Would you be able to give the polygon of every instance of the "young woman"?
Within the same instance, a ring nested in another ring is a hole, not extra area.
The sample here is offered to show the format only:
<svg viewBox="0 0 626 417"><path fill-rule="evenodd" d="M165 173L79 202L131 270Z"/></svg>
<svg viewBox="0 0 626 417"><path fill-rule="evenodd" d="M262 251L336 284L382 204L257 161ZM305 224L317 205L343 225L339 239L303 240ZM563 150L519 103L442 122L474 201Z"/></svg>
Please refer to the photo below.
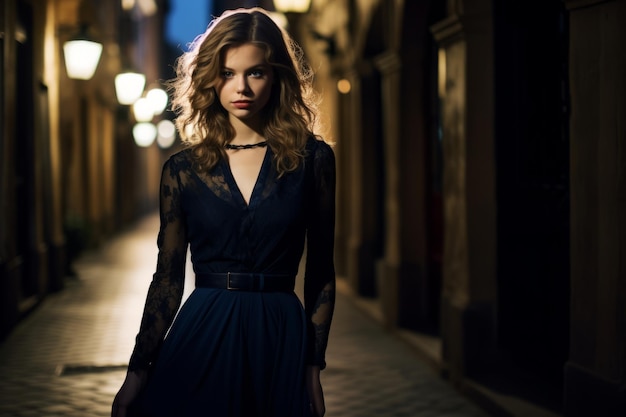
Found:
<svg viewBox="0 0 626 417"><path fill-rule="evenodd" d="M335 163L332 148L313 134L316 107L312 98L311 73L304 67L299 49L262 9L255 8L230 11L215 20L177 64L177 78L172 82L173 108L178 113L177 124L188 146L165 162L161 180L159 248L158 264L147 297L144 314L125 380L113 403L113 417L134 415L178 417L201 416L226 417L279 417L324 416L325 410L319 371L325 367L325 353L335 300L335 277L333 259L335 183ZM197 286L174 319L182 298L186 252L190 246ZM294 292L294 280L306 245L304 308Z"/></svg>

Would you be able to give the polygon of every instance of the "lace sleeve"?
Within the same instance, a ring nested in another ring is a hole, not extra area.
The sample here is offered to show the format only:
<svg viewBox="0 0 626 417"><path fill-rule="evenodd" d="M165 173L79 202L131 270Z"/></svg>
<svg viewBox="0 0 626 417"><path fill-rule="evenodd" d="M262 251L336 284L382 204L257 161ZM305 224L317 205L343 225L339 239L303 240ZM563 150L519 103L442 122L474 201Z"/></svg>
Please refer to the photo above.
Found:
<svg viewBox="0 0 626 417"><path fill-rule="evenodd" d="M181 194L180 178L171 159L164 166L161 177L160 194L160 228L157 242L159 250L157 268L149 288L139 332L136 338L136 343L129 365L129 371L140 370L146 370L156 358L159 349L181 303L183 293L185 266L187 246L186 227L181 207Z"/></svg>
<svg viewBox="0 0 626 417"><path fill-rule="evenodd" d="M335 218L335 160L333 152L329 145L320 141L315 148L313 159L314 193L312 197L307 233L307 252L304 293L305 307L308 326L308 363L325 368L325 355L335 302L334 236Z"/></svg>

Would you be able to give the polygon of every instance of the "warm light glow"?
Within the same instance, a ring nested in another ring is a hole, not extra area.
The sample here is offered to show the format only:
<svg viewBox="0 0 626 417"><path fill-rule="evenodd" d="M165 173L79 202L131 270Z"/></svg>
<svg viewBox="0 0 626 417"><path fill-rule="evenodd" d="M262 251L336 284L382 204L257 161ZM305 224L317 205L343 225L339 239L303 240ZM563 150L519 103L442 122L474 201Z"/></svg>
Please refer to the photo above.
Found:
<svg viewBox="0 0 626 417"><path fill-rule="evenodd" d="M165 149L170 148L174 144L176 137L176 129L174 123L166 119L161 121L157 125L157 133L158 131L157 139L157 143L160 148Z"/></svg>
<svg viewBox="0 0 626 417"><path fill-rule="evenodd" d="M63 48L67 73L70 78L87 80L92 78L99 62L103 47L102 44L84 39L78 39L65 42Z"/></svg>
<svg viewBox="0 0 626 417"><path fill-rule="evenodd" d="M115 78L115 83L116 93L119 103L125 105L130 105L140 98L143 93L145 85L145 75L138 73L128 72L126 73L118 74Z"/></svg>
<svg viewBox="0 0 626 417"><path fill-rule="evenodd" d="M146 97L151 104L153 108L154 115L159 115L164 111L167 106L168 100L168 95L163 89L159 88L152 88L147 92Z"/></svg>
<svg viewBox="0 0 626 417"><path fill-rule="evenodd" d="M444 48L440 48L438 52L438 88L440 97L444 97L446 93L447 73L446 52Z"/></svg>
<svg viewBox="0 0 626 417"><path fill-rule="evenodd" d="M132 104L132 108L135 119L138 122L147 122L151 121L155 114L153 106L149 99L144 97L138 99Z"/></svg>
<svg viewBox="0 0 626 417"><path fill-rule="evenodd" d="M284 29L288 29L289 23L288 25L288 20L284 13L280 12L269 12L268 14L274 22L275 24Z"/></svg>
<svg viewBox="0 0 626 417"><path fill-rule="evenodd" d="M338 91L342 94L348 94L351 90L351 84L349 80L345 79L340 79L337 83L337 87Z"/></svg>
<svg viewBox="0 0 626 417"><path fill-rule="evenodd" d="M290 12L297 13L304 13L308 12L310 6L311 0L274 0L274 4L276 11L286 13Z"/></svg>
<svg viewBox="0 0 626 417"><path fill-rule="evenodd" d="M121 0L123 10L128 11L132 10L134 8L135 4L135 0Z"/></svg>
<svg viewBox="0 0 626 417"><path fill-rule="evenodd" d="M142 15L147 16L152 16L156 13L158 8L154 0L138 0L136 1L140 11L141 11Z"/></svg>
<svg viewBox="0 0 626 417"><path fill-rule="evenodd" d="M145 122L137 123L133 128L133 137L135 142L137 146L144 147L149 147L155 140L157 136L157 129L155 125L151 123Z"/></svg>

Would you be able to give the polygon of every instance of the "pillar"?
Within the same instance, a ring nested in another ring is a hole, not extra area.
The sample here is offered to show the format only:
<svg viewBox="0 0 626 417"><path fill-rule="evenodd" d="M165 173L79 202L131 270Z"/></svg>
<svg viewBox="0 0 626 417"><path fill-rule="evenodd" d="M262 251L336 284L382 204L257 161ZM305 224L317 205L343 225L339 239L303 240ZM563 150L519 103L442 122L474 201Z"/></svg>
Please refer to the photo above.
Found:
<svg viewBox="0 0 626 417"><path fill-rule="evenodd" d="M565 368L565 415L569 417L600 415L608 417L626 415L626 262L626 174L626 123L624 116L626 109L626 57L623 52L626 41L626 0L565 1L570 11L570 81L572 110L570 123L571 205L571 303L570 356Z"/></svg>
<svg viewBox="0 0 626 417"><path fill-rule="evenodd" d="M494 140L492 6L489 0L450 2L447 18L433 26L432 30L440 48L439 74L441 86L440 93L443 130L443 180L444 234L441 332L443 341L443 359L447 366L452 383L461 383L464 377L486 366L495 347L496 263L496 222Z"/></svg>

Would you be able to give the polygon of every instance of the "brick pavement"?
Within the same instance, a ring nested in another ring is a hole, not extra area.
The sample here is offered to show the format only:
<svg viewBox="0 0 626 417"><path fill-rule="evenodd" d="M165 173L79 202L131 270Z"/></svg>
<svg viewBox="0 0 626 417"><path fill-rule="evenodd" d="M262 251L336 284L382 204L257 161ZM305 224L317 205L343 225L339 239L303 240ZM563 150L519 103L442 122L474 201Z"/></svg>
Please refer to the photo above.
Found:
<svg viewBox="0 0 626 417"><path fill-rule="evenodd" d="M130 230L117 236L97 250L84 254L76 264L77 278L69 281L66 289L50 296L38 308L22 321L0 346L0 417L73 417L108 416L111 402L125 375L125 366L132 349L146 293L156 260L156 238L157 216L149 216ZM323 373L328 417L486 417L486 413L455 391L451 386L434 374L430 367L421 361L407 345L389 334L347 300L348 296L340 292L328 352L328 368Z"/></svg>

